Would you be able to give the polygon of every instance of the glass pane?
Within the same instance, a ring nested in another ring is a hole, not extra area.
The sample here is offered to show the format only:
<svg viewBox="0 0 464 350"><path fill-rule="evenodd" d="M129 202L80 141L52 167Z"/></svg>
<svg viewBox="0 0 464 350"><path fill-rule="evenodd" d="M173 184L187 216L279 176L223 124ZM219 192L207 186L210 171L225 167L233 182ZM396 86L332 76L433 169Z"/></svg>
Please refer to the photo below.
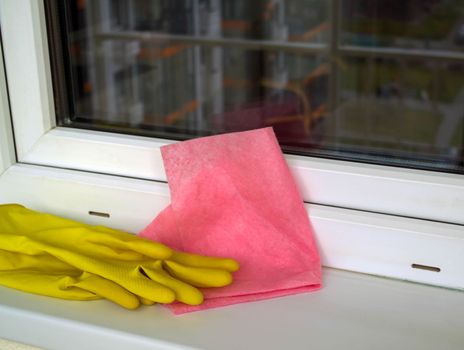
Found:
<svg viewBox="0 0 464 350"><path fill-rule="evenodd" d="M395 1L373 0L129 0L63 1L49 1L48 29L61 39L51 41L58 123L63 126L127 133L174 139L179 139L272 126L284 151L299 154L406 167L464 173L464 2L459 0Z"/></svg>

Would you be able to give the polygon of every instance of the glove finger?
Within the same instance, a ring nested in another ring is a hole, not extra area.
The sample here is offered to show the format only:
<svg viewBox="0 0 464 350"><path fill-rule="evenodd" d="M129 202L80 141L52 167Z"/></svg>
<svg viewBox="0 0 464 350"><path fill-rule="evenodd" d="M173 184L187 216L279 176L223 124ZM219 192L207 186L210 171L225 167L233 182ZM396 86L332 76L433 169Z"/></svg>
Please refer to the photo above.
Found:
<svg viewBox="0 0 464 350"><path fill-rule="evenodd" d="M138 296L138 298L141 304L148 306L154 305L155 303L154 301L146 299L142 297Z"/></svg>
<svg viewBox="0 0 464 350"><path fill-rule="evenodd" d="M81 271L86 271L94 275L99 276L120 286L124 289L136 295L151 301L162 303L172 303L175 299L175 294L171 289L148 278L142 272L143 270L140 264L134 265L134 262L96 259L92 257L83 255L68 251L63 251L59 249L53 249L53 254Z"/></svg>
<svg viewBox="0 0 464 350"><path fill-rule="evenodd" d="M90 227L92 230L99 233L98 235L89 235L88 241L96 244L99 246L107 246L115 249L116 253L127 251L132 251L154 259L168 259L172 254L172 250L164 244L150 240L125 232L101 226Z"/></svg>
<svg viewBox="0 0 464 350"><path fill-rule="evenodd" d="M174 261L183 265L187 266L203 268L209 268L229 271L230 272L236 272L239 268L239 263L233 259L205 256L175 251L169 259L169 260Z"/></svg>
<svg viewBox="0 0 464 350"><path fill-rule="evenodd" d="M176 296L176 300L184 303L190 305L200 305L203 301L203 294L196 288L173 277L163 270L161 263L161 261L157 261L151 268L144 267L144 272L150 279L168 287L173 290Z"/></svg>
<svg viewBox="0 0 464 350"><path fill-rule="evenodd" d="M163 265L170 275L196 287L222 287L228 285L232 282L232 276L230 272L224 270L208 268L186 266L171 260L163 260Z"/></svg>
<svg viewBox="0 0 464 350"><path fill-rule="evenodd" d="M76 278L63 279L62 283L60 287L67 289L71 287L75 287L92 292L121 306L128 309L136 309L140 304L139 298L116 283L101 277L84 271L81 275Z"/></svg>
<svg viewBox="0 0 464 350"><path fill-rule="evenodd" d="M96 257L101 257L127 261L132 261L139 260L149 257L156 259L164 259L169 258L172 254L172 250L168 247L160 243L145 239L139 237L125 232L119 231L104 227L92 227L82 224L82 227L66 227L58 230L53 228L48 230L43 230L39 232L34 232L29 238L29 234L15 237L17 243L21 239L25 241L28 239L27 246L36 248L40 245L46 249L50 247L55 247L78 252ZM62 237L71 237L73 242L68 242L68 240Z"/></svg>
<svg viewBox="0 0 464 350"><path fill-rule="evenodd" d="M166 286L151 279L147 275L143 266L140 265L131 271L129 276L119 278L118 282L125 288L138 296L148 300L164 304L168 304L174 302L176 298L175 292Z"/></svg>

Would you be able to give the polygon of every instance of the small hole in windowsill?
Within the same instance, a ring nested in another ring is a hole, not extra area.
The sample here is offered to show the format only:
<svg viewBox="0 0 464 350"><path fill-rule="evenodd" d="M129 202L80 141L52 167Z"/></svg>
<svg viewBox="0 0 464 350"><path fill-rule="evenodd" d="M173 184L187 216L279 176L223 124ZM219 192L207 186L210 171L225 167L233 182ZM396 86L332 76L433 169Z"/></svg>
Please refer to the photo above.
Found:
<svg viewBox="0 0 464 350"><path fill-rule="evenodd" d="M442 270L438 267L430 266L426 265L416 264L412 264L411 267L417 269L425 270L435 272L439 272Z"/></svg>
<svg viewBox="0 0 464 350"><path fill-rule="evenodd" d="M110 214L108 213L99 212L93 211L89 211L88 214L94 216L109 218L110 216Z"/></svg>

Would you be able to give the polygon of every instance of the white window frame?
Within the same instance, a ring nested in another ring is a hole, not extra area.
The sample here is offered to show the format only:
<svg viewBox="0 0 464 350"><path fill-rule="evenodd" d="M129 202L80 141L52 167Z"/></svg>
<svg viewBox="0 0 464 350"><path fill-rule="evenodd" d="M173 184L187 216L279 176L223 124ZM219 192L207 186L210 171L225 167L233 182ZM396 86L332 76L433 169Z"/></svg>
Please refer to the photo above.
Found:
<svg viewBox="0 0 464 350"><path fill-rule="evenodd" d="M0 175L7 169L16 162L12 129L10 116L9 105L6 82L5 73L3 67L3 51L0 44Z"/></svg>
<svg viewBox="0 0 464 350"><path fill-rule="evenodd" d="M2 0L0 4L0 20L18 162L8 168L0 178L0 202L14 201L39 209L83 220L105 224L135 232L142 227L170 201L159 147L173 141L128 135L55 127L55 116L43 3L38 0ZM285 156L303 196L322 252L323 264L327 266L457 288L464 288L464 279L459 267L464 265L464 214L464 176L458 175L290 155ZM441 267L440 274L410 268L413 263ZM90 210L112 213L109 220L88 216ZM11 139L8 153L7 164L11 164ZM7 123L7 114L3 113L3 123Z"/></svg>

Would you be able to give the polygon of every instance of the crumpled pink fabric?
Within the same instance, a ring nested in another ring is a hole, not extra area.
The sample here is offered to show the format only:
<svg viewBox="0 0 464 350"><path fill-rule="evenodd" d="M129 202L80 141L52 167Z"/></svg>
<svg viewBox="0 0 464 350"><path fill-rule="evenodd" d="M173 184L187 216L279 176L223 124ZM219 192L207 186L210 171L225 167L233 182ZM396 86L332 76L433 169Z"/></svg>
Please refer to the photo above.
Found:
<svg viewBox="0 0 464 350"><path fill-rule="evenodd" d="M161 242L175 249L200 254L235 258L240 263L241 269L234 273L234 281L230 286L214 289L204 289L205 301L202 305L192 306L176 303L168 306L176 314L317 290L321 287L321 272L320 259L308 217L303 202L271 127L249 131L232 133L195 139L165 146L161 150L171 194L171 204L160 213L139 235Z"/></svg>

